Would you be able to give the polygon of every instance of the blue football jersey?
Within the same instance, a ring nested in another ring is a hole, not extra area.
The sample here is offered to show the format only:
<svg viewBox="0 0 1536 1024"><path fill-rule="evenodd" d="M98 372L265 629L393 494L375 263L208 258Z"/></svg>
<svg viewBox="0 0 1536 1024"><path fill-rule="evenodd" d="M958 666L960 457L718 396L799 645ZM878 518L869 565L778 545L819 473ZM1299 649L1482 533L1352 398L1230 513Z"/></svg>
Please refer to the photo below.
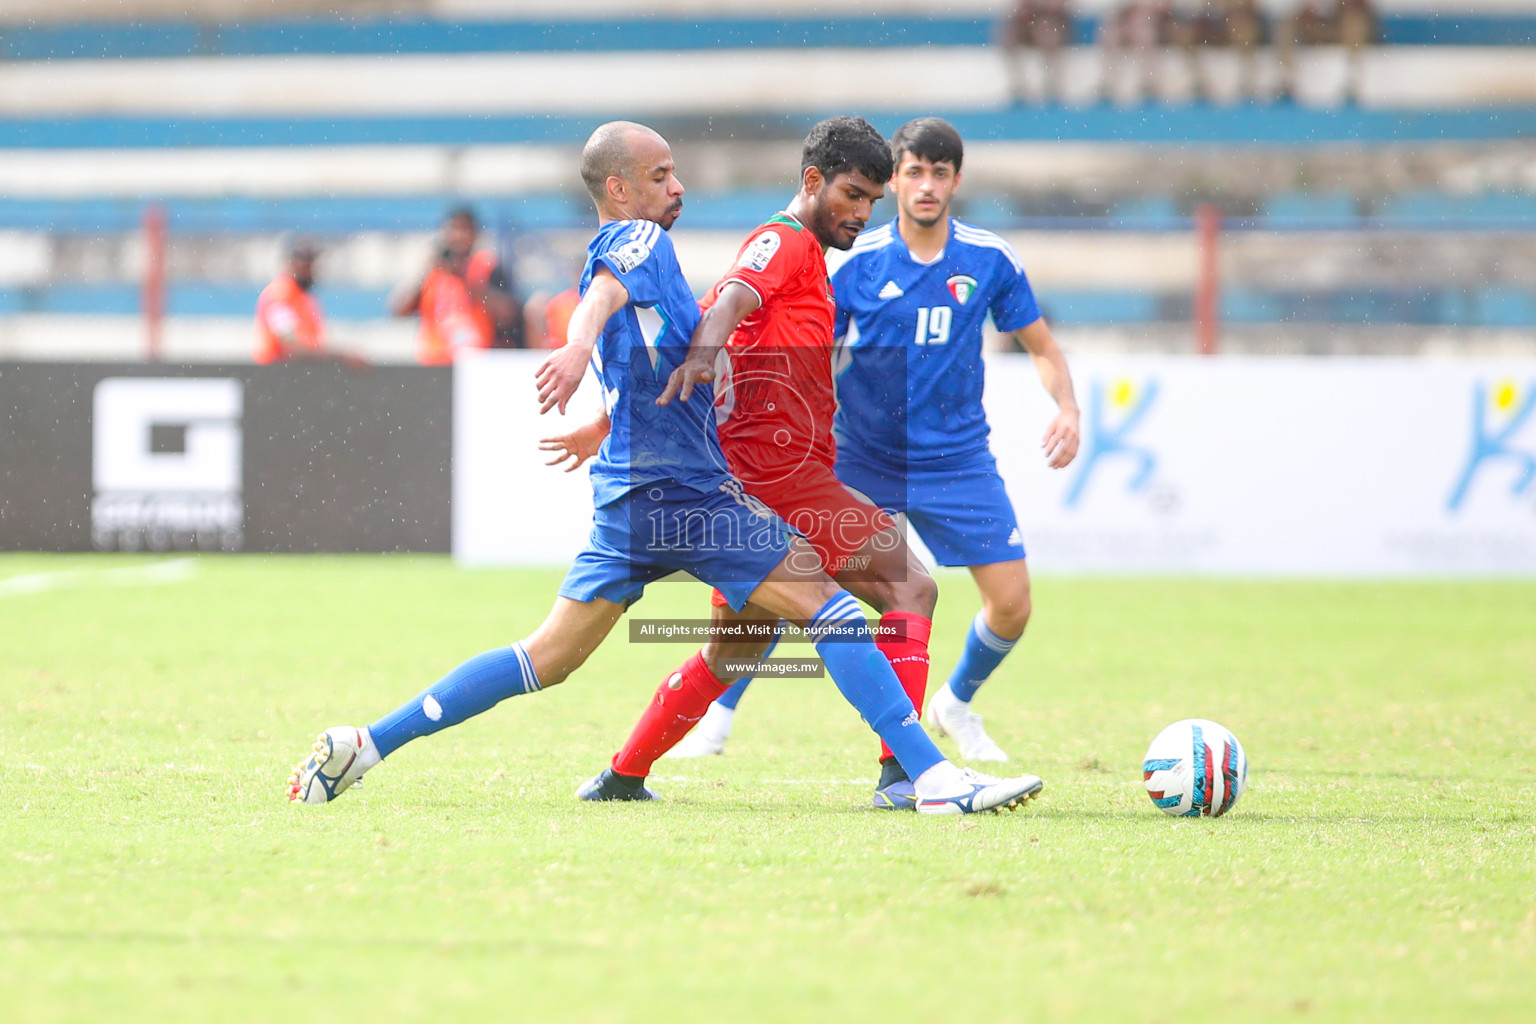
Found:
<svg viewBox="0 0 1536 1024"><path fill-rule="evenodd" d="M861 235L833 279L840 344L835 431L839 447L858 457L899 471L911 465L962 461L987 448L989 430L982 404L984 369L982 358L983 328L988 313L999 330L1016 331L1042 316L1021 262L1001 236L952 219L944 252L931 264L919 263L911 254L893 222Z"/></svg>
<svg viewBox="0 0 1536 1024"><path fill-rule="evenodd" d="M606 266L628 291L631 301L608 320L593 350L591 362L601 384L612 429L590 469L596 507L602 507L647 484L670 481L701 492L712 492L730 480L715 423L713 390L708 384L696 387L686 404L676 398L665 407L654 404L672 372L684 359L701 311L679 266L669 235L651 221L617 221L603 225L589 246L579 289L584 296L598 264Z"/></svg>

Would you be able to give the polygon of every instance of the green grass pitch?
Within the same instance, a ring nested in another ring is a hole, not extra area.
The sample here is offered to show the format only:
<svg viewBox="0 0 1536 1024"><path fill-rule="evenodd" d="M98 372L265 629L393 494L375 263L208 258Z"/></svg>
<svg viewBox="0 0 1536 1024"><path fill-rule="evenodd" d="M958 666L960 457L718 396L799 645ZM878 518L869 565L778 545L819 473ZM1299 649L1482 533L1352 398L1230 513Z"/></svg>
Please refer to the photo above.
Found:
<svg viewBox="0 0 1536 1024"><path fill-rule="evenodd" d="M1039 579L1032 632L977 702L1016 766L1047 778L1043 799L1014 814L938 820L867 810L875 742L827 681L771 680L747 695L727 757L659 764L657 805L580 805L571 793L604 764L660 678L691 649L611 640L573 681L404 748L357 790L325 808L287 805L285 778L322 726L371 722L466 656L522 636L547 610L559 573L464 571L438 558L199 558L144 577L143 556L0 557L0 1018L10 1021L966 1021L1532 1021L1536 1014L1536 588L1531 583L1361 583ZM1235 730L1252 757L1248 792L1223 820L1174 820L1154 810L1140 783L1140 756L1160 727L1189 715L1214 718ZM945 575L933 649L936 680L948 673L976 597L966 577ZM654 585L636 615L706 615L701 586Z"/></svg>

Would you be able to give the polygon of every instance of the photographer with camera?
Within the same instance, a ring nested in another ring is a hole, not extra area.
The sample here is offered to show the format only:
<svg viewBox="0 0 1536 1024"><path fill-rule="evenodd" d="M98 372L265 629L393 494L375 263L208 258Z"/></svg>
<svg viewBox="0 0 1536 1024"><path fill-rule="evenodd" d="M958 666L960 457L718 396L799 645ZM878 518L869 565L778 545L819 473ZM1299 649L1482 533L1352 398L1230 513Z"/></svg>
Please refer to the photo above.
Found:
<svg viewBox="0 0 1536 1024"><path fill-rule="evenodd" d="M448 212L433 262L420 279L403 283L390 297L388 307L392 316L420 315L417 358L424 365L448 365L462 349L522 346L518 305L512 293L510 277L493 250L475 250L480 227L474 212L465 206Z"/></svg>

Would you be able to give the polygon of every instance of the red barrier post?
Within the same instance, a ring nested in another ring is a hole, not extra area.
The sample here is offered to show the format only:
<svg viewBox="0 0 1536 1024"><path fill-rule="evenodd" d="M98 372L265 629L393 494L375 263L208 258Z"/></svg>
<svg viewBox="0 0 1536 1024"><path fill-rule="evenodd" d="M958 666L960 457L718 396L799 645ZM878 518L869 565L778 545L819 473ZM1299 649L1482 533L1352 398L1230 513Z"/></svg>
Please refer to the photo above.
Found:
<svg viewBox="0 0 1536 1024"><path fill-rule="evenodd" d="M141 306L145 325L146 359L151 362L160 361L162 346L162 330L165 311L167 231L165 210L160 205L150 205L143 211L142 226L145 249L145 258L141 297Z"/></svg>
<svg viewBox="0 0 1536 1024"><path fill-rule="evenodd" d="M1195 219L1196 238L1198 253L1198 268L1193 310L1197 352L1202 355L1215 355L1219 348L1219 291L1218 254L1221 226L1221 213L1213 204L1204 204L1197 208Z"/></svg>

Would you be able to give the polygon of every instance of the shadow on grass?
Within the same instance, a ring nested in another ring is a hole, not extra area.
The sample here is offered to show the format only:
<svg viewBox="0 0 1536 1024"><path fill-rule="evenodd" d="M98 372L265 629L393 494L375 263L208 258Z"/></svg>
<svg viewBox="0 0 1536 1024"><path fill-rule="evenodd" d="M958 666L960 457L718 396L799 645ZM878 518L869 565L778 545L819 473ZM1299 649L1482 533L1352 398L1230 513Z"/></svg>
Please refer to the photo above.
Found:
<svg viewBox="0 0 1536 1024"><path fill-rule="evenodd" d="M1476 814L1472 813L1407 815L1403 814L1360 815L1343 812L1269 812L1239 808L1222 817L1221 823L1250 822L1291 826L1301 823L1383 825L1527 825L1536 823L1536 815L1514 812ZM1031 819L1142 822L1155 823L1214 820L1209 818L1185 818L1163 814L1150 807L1122 810L1067 808L1051 805L1048 794L1043 800L1012 812L998 812L998 817L1023 823ZM715 814L733 817L782 813L800 814L807 810L803 804L760 799L725 803L699 801L683 796L641 805L664 814L668 806L694 813ZM851 803L840 807L815 807L816 813L837 817L873 815L898 821L917 816L908 812L893 812L862 804ZM940 816L938 822L985 818L990 815Z"/></svg>
<svg viewBox="0 0 1536 1024"><path fill-rule="evenodd" d="M1316 823L1379 825L1412 825L1435 824L1458 825L1527 825L1536 823L1536 816L1512 813L1499 815L1455 814L1434 814L1416 815L1396 814L1364 815L1345 813L1282 813L1259 811L1235 810L1220 819L1220 827L1247 822L1293 826L1300 823ZM1210 822L1210 818L1186 818L1137 810L1120 811L1042 807L1033 812L1035 816L1056 820L1067 819L1082 819L1106 821L1129 821L1140 820L1153 823Z"/></svg>

